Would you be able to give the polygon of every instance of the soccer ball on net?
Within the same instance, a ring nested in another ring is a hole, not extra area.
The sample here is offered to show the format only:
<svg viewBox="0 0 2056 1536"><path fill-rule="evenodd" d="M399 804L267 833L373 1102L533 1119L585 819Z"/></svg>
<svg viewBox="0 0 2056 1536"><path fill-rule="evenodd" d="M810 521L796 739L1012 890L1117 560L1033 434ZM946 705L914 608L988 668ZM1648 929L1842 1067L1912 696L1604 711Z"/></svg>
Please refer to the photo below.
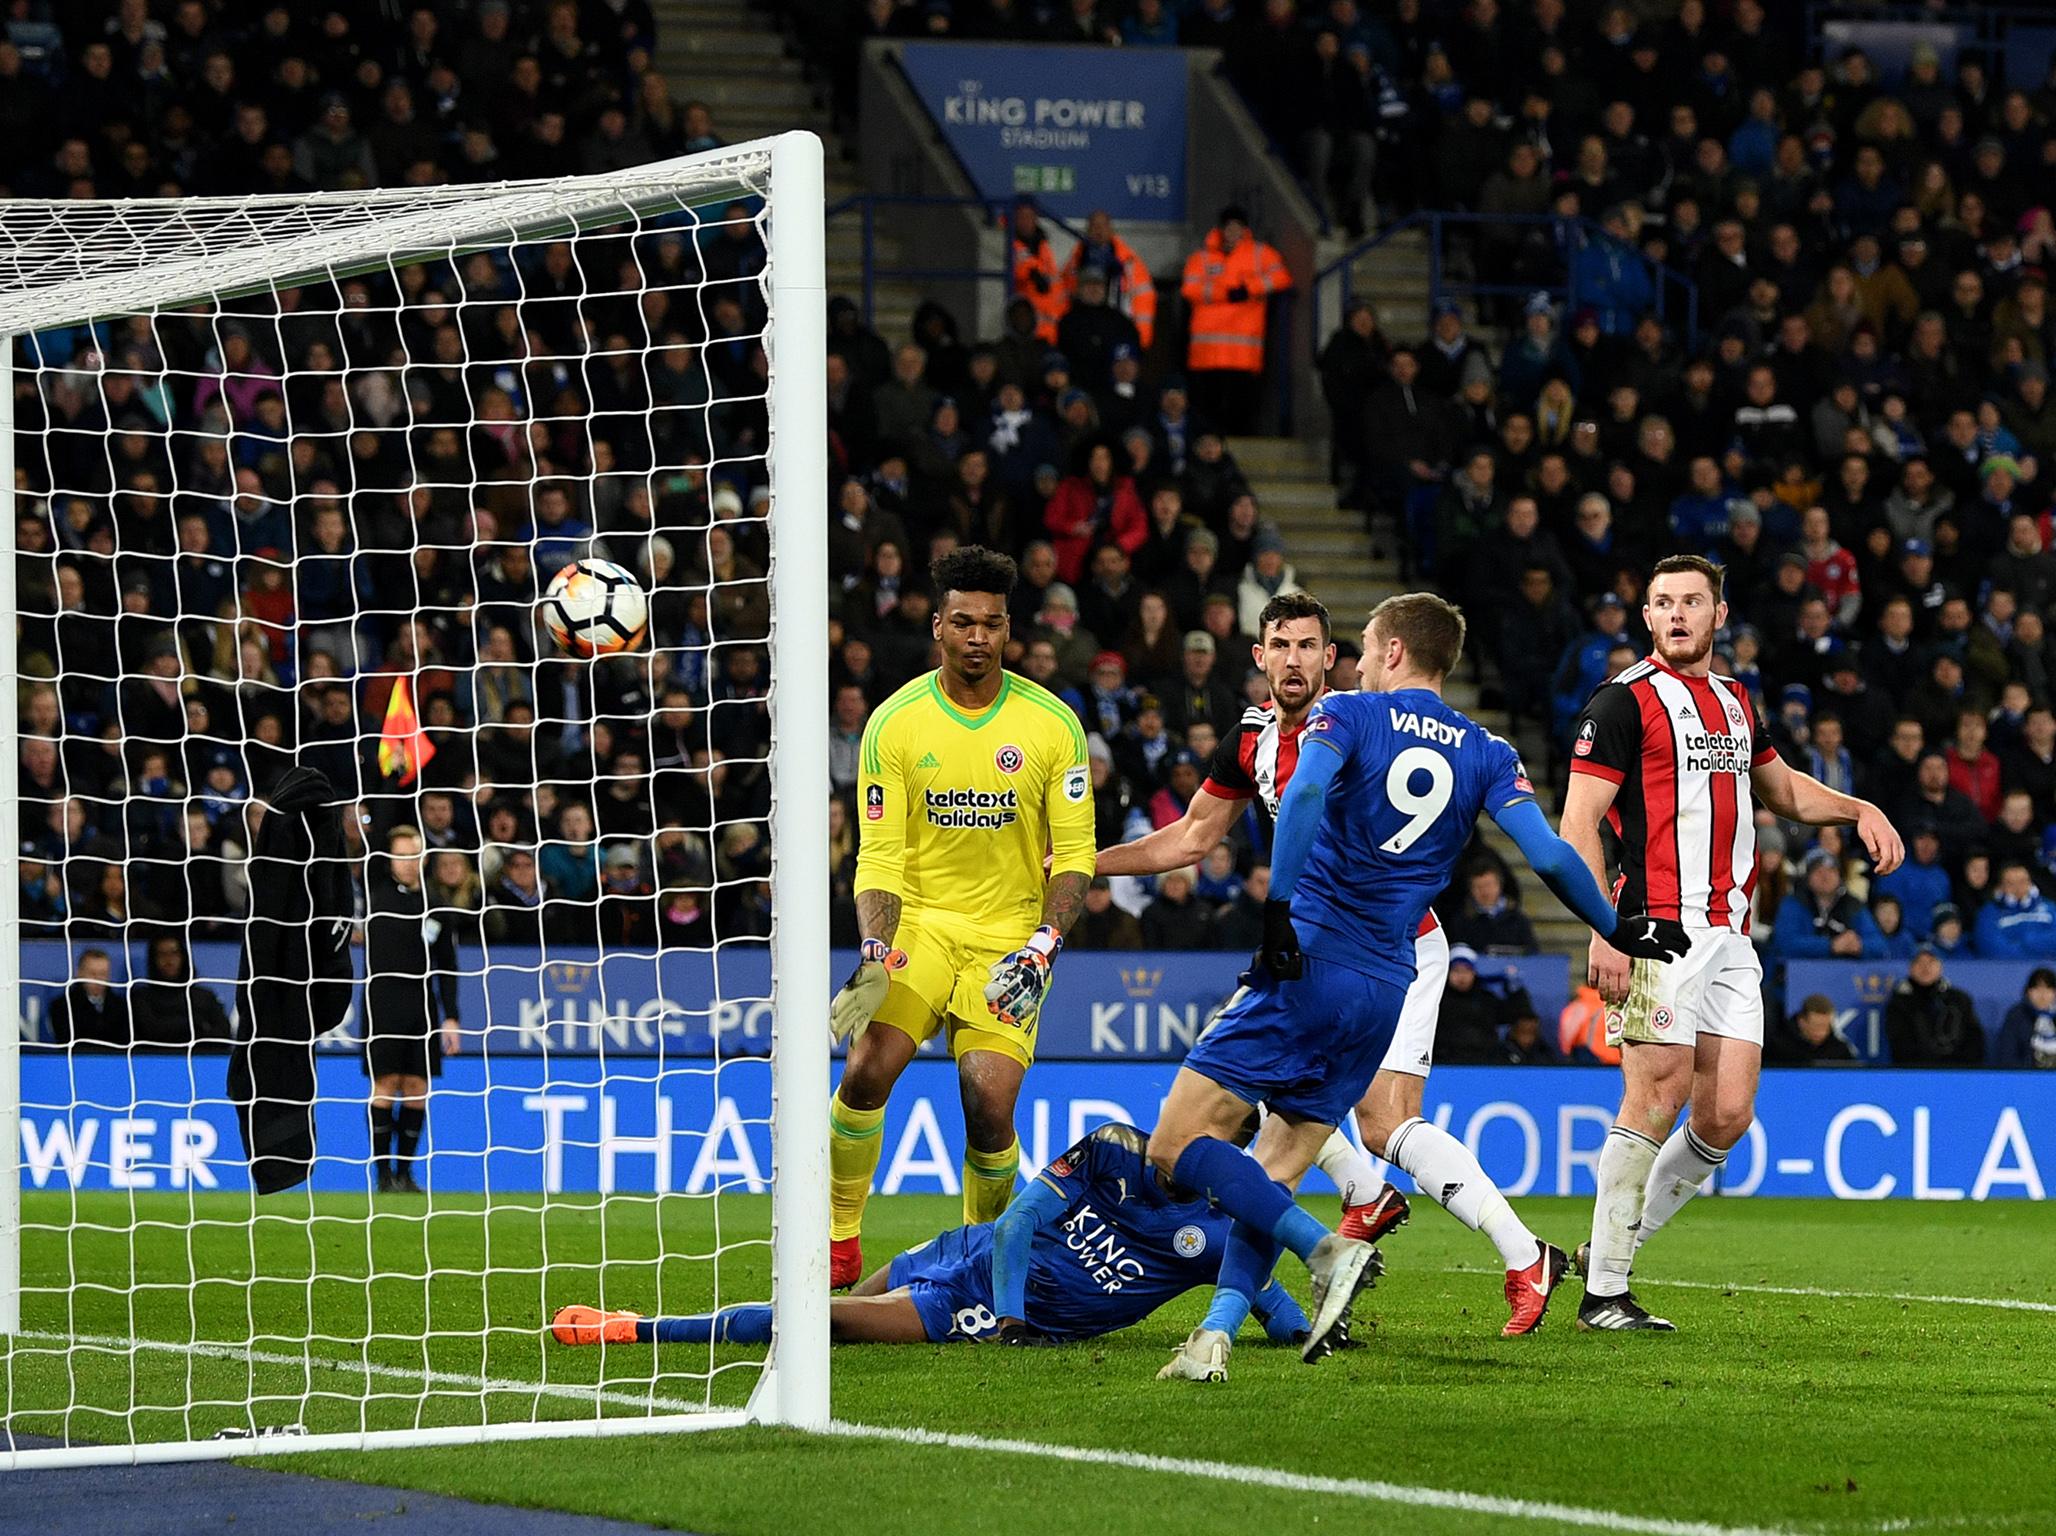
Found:
<svg viewBox="0 0 2056 1536"><path fill-rule="evenodd" d="M636 649L643 642L647 623L647 597L634 575L628 569L607 560L588 558L572 562L561 569L549 585L541 601L542 620L560 649L580 657L602 656Z"/></svg>

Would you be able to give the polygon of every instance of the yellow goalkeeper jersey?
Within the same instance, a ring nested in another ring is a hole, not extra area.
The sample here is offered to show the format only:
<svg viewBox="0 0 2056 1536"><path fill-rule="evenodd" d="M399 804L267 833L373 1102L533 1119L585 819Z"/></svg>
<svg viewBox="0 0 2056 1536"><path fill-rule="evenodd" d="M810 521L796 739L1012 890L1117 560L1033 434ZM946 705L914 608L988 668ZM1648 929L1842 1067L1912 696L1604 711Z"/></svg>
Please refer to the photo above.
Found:
<svg viewBox="0 0 2056 1536"><path fill-rule="evenodd" d="M1093 797L1084 732L1075 714L1049 691L1016 674L1005 673L995 702L981 713L968 714L948 700L933 671L905 685L875 710L862 739L859 791L860 851L855 888L900 896L904 922L926 915L1015 946L1039 923L1045 887L1044 856L1054 854L1051 872L1093 872L1095 853Z"/></svg>

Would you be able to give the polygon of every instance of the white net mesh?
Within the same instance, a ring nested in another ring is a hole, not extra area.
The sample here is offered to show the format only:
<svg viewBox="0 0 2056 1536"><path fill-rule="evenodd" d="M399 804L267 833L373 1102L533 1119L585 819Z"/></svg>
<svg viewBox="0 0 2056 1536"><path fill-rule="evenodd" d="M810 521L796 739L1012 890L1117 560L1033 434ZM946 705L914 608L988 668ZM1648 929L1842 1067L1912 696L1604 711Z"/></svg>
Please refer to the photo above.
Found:
<svg viewBox="0 0 2056 1536"><path fill-rule="evenodd" d="M0 333L13 332L22 1003L20 1333L6 1343L3 1463L31 1448L616 1419L740 1408L763 1373L762 1346L558 1346L546 1325L565 1303L673 1314L770 1299L772 1030L769 159L760 149L562 183L270 200L8 205L0 214ZM564 654L538 620L539 591L572 560L623 566L649 601L639 648L585 662ZM310 1092L314 1146L304 1185L256 1194L245 1138L289 1161ZM322 946L335 915L348 921L341 962Z"/></svg>

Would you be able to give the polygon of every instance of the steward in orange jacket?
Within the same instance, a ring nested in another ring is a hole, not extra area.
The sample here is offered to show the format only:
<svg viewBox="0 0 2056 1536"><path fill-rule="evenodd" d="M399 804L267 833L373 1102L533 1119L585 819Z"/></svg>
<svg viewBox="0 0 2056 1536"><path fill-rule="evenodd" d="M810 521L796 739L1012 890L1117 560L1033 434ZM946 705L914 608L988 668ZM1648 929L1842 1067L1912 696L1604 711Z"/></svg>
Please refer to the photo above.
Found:
<svg viewBox="0 0 2056 1536"><path fill-rule="evenodd" d="M1036 312L1036 335L1047 345L1055 345L1058 324L1069 306L1069 296L1051 244L1041 225L1034 203L1024 199L1015 205L1012 223L1011 273L1013 294L1027 299Z"/></svg>
<svg viewBox="0 0 2056 1536"><path fill-rule="evenodd" d="M1622 1054L1620 1045L1608 1041L1607 1007L1596 988L1586 985L1577 988L1559 1016L1559 1041L1561 1051L1566 1060L1617 1066Z"/></svg>
<svg viewBox="0 0 2056 1536"><path fill-rule="evenodd" d="M1252 237L1245 209L1232 205L1224 209L1202 247L1187 258L1181 287L1190 315L1187 366L1196 403L1216 428L1233 435L1254 430L1260 404L1268 296L1291 289L1293 282L1277 250Z"/></svg>
<svg viewBox="0 0 2056 1536"><path fill-rule="evenodd" d="M1089 216L1083 240L1075 245L1063 268L1063 281L1067 305L1074 296L1079 274L1087 266L1098 267L1110 275L1109 303L1129 316L1138 331L1143 351L1152 344L1157 313L1156 283L1145 262L1114 230L1109 214L1099 209Z"/></svg>

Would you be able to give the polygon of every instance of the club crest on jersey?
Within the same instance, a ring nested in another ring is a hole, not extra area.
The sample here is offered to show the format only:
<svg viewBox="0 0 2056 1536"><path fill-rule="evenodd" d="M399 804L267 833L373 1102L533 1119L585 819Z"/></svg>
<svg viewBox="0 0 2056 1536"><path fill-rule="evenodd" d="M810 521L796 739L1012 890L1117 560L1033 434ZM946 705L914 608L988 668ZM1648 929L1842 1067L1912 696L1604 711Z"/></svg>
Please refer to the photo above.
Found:
<svg viewBox="0 0 2056 1536"><path fill-rule="evenodd" d="M1180 1257L1188 1259L1197 1257L1206 1250L1208 1242L1207 1234L1203 1228L1197 1225L1187 1225L1178 1229L1173 1238L1173 1249Z"/></svg>
<svg viewBox="0 0 2056 1536"><path fill-rule="evenodd" d="M1745 729L1745 719L1739 706L1729 703L1727 710L1728 719L1733 730L1739 734Z"/></svg>
<svg viewBox="0 0 2056 1536"><path fill-rule="evenodd" d="M1018 746L1009 744L1001 747L995 754L995 764L1000 771L1010 775L1018 772L1023 767L1024 757Z"/></svg>
<svg viewBox="0 0 2056 1536"><path fill-rule="evenodd" d="M865 814L867 820L875 821L882 820L884 813L884 793L881 785L873 784L867 788Z"/></svg>
<svg viewBox="0 0 2056 1536"><path fill-rule="evenodd" d="M1596 722L1588 718L1581 726L1573 750L1574 755L1580 757L1588 757L1593 750L1596 734Z"/></svg>
<svg viewBox="0 0 2056 1536"><path fill-rule="evenodd" d="M1673 1022L1672 1010L1665 1006L1658 1006L1653 1013L1651 1022L1654 1029L1661 1031L1668 1030Z"/></svg>

